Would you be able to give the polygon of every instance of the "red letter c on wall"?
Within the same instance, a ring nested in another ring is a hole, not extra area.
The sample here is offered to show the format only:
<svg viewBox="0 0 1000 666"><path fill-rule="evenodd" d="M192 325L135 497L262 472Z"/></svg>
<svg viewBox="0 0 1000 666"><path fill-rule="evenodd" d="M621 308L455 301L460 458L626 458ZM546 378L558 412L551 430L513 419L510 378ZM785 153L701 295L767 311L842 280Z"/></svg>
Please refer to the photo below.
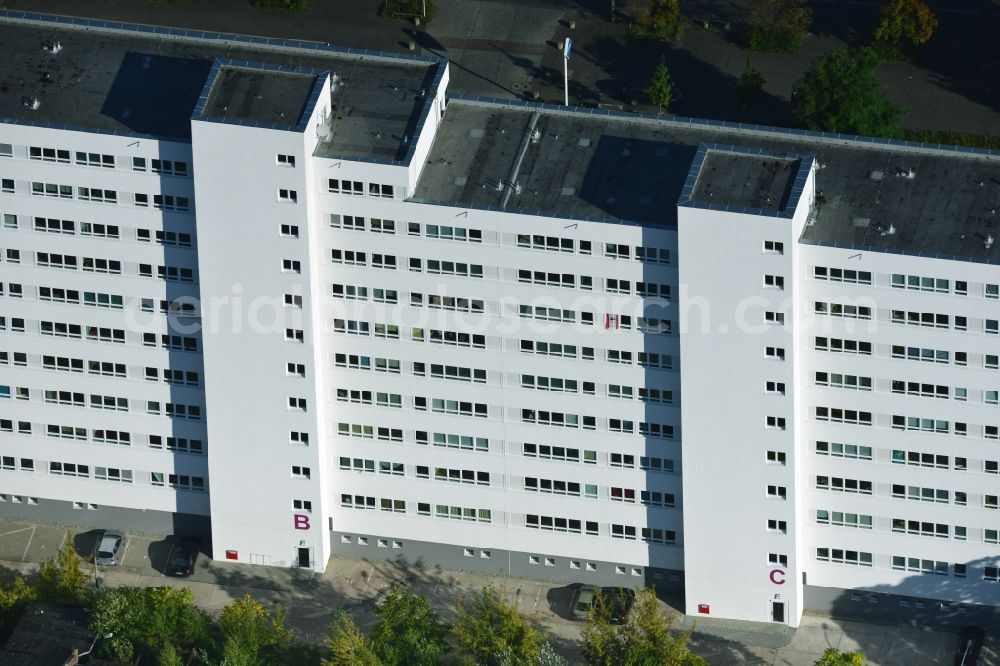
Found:
<svg viewBox="0 0 1000 666"><path fill-rule="evenodd" d="M785 572L780 569L775 569L770 571L769 576L770 580L773 584L780 585L785 584Z"/></svg>

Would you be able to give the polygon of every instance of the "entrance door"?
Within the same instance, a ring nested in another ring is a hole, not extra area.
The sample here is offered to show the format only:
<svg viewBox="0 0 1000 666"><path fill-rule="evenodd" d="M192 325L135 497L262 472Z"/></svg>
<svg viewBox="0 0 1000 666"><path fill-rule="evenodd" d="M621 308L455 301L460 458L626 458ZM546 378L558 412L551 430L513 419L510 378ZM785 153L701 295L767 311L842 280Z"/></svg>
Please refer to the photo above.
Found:
<svg viewBox="0 0 1000 666"><path fill-rule="evenodd" d="M300 567L307 568L311 566L310 548L306 547L298 547L298 566Z"/></svg>
<svg viewBox="0 0 1000 666"><path fill-rule="evenodd" d="M773 622L780 623L785 623L785 602L771 602L771 618Z"/></svg>

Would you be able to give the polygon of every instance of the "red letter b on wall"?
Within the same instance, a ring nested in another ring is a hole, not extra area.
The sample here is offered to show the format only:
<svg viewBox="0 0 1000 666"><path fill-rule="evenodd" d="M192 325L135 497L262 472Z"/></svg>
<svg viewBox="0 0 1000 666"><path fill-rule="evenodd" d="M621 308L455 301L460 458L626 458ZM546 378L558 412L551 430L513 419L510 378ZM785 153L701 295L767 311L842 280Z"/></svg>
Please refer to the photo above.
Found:
<svg viewBox="0 0 1000 666"><path fill-rule="evenodd" d="M308 530L311 528L308 515L298 514L293 514L294 522L294 528L298 530Z"/></svg>

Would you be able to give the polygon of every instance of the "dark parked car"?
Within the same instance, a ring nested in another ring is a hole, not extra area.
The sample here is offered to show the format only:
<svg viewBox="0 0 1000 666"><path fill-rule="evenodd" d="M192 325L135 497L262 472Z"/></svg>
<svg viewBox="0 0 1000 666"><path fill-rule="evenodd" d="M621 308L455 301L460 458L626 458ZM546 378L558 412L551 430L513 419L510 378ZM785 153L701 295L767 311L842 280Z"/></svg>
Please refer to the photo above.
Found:
<svg viewBox="0 0 1000 666"><path fill-rule="evenodd" d="M635 599L635 591L629 588L613 587L604 587L601 591L601 599L604 607L608 609L611 622L618 624L625 623L627 619Z"/></svg>
<svg viewBox="0 0 1000 666"><path fill-rule="evenodd" d="M956 652L954 662L955 666L977 666L979 654L985 639L985 631L982 627L974 626L970 626L963 629L959 635L959 643Z"/></svg>
<svg viewBox="0 0 1000 666"><path fill-rule="evenodd" d="M197 556L199 552L199 543L193 539L182 539L171 551L166 573L171 576L180 577L185 577L189 576L193 573Z"/></svg>
<svg viewBox="0 0 1000 666"><path fill-rule="evenodd" d="M113 566L118 565L124 552L126 541L125 535L120 532L112 531L105 531L100 538L95 549L95 560L98 565Z"/></svg>

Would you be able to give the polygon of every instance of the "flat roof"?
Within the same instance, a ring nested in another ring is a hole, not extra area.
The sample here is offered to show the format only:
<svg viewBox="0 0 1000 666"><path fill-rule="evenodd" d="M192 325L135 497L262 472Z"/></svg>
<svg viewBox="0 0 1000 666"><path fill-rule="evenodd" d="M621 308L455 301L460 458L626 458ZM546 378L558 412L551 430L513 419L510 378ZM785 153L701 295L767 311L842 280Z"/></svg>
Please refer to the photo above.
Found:
<svg viewBox="0 0 1000 666"><path fill-rule="evenodd" d="M770 211L777 211L782 209L790 191L799 163L799 159L767 155L753 155L746 153L736 153L718 149L709 149L701 166L690 198L694 201L732 207L755 208Z"/></svg>
<svg viewBox="0 0 1000 666"><path fill-rule="evenodd" d="M318 77L313 74L304 74L261 69L251 69L223 65L212 82L208 99L203 109L203 115L224 118L228 120L246 120L263 123L278 123L296 125L305 108Z"/></svg>
<svg viewBox="0 0 1000 666"><path fill-rule="evenodd" d="M700 144L718 144L782 155L811 156L816 160L816 205L801 242L938 256L984 262L1000 262L998 246L986 247L986 238L1000 232L1000 155L986 151L914 144L709 121L557 107L546 105L453 96L448 107L413 197L418 201L503 210L561 218L588 219L666 227L676 227L677 202ZM769 162L722 153L711 159L699 195L737 206L761 207L761 196L780 208L790 179L800 167L793 160ZM516 188L511 188L510 175L515 174Z"/></svg>
<svg viewBox="0 0 1000 666"><path fill-rule="evenodd" d="M9 122L32 123L103 132L144 135L189 142L190 120L215 59L271 64L285 68L330 71L342 80L333 93L334 132L323 148L331 154L369 159L402 159L410 148L402 137L413 134L433 95L421 95L421 90L436 84L441 64L439 59L338 48L318 43L252 37L0 10L3 39L0 43L0 118ZM257 120L296 112L306 84L292 76L259 76L230 71L211 92L212 111L225 118ZM359 131L366 136L380 135L379 140L359 140L353 135ZM23 102L32 96L41 103L33 110ZM61 48L55 53L51 45L58 43ZM255 88L260 100L249 93Z"/></svg>

